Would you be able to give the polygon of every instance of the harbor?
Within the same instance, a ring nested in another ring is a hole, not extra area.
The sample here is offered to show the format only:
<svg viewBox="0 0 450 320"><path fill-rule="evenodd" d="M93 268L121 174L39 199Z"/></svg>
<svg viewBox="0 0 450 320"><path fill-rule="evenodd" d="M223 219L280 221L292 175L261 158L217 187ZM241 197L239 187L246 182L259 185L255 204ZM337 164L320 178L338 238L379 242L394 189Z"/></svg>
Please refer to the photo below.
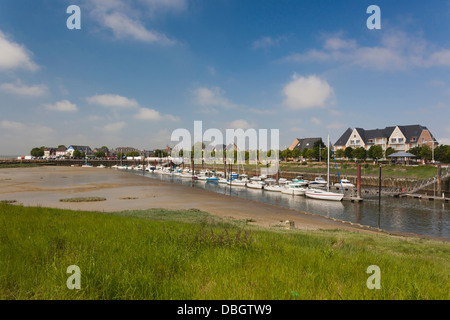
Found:
<svg viewBox="0 0 450 320"><path fill-rule="evenodd" d="M192 174L184 176L172 174L166 174L156 171L125 170L131 173L162 181L167 181L177 184L181 184L189 187L207 190L226 195L269 204L298 211L311 213L328 218L391 232L400 232L450 238L450 223L449 219L450 207L448 201L430 201L425 197L421 199L410 197L394 197L384 195L380 198L373 195L365 196L362 202L362 198L352 197L353 190L347 191L350 196L344 196L342 201L329 201L313 199L303 196L291 195L280 192L273 192L262 189L257 189L216 182L192 179ZM334 187L337 191L340 187Z"/></svg>

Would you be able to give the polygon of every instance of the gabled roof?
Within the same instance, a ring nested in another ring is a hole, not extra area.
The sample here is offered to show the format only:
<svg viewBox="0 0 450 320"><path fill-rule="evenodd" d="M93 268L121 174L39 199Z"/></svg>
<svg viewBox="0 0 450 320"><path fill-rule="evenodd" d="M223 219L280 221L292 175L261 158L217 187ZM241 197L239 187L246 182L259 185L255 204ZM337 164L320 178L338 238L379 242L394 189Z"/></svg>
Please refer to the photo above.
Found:
<svg viewBox="0 0 450 320"><path fill-rule="evenodd" d="M351 128L348 128L344 133L336 142L334 145L337 146L345 146L350 136L353 131Z"/></svg>
<svg viewBox="0 0 450 320"><path fill-rule="evenodd" d="M321 141L323 139L319 137L320 138L315 137L317 138L311 138L297 139L298 141L297 145L293 148L296 149L300 149L300 151L303 151L305 149L312 149L317 141Z"/></svg>

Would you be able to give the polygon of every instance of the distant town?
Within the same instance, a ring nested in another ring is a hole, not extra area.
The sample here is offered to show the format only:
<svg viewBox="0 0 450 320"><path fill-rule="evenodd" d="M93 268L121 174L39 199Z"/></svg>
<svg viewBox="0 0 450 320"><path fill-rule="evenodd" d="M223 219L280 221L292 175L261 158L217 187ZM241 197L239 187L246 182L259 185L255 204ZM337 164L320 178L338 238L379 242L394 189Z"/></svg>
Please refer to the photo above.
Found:
<svg viewBox="0 0 450 320"><path fill-rule="evenodd" d="M348 128L331 147L334 157L338 159L355 160L386 160L392 155L411 160L420 160L424 162L435 162L450 163L450 146L440 145L427 127L420 125L411 125L401 126L397 125L378 129ZM148 150L142 150L132 147L118 147L110 149L106 146L92 148L86 145L60 145L56 147L36 147L31 150L30 155L18 157L25 160L38 159L94 158L115 160L120 159L140 159L169 157L173 149L168 146L160 149ZM283 160L301 161L312 160L320 161L327 157L327 148L322 137L308 137L306 138L295 138L288 148L284 150L280 150L279 157ZM223 146L223 151L232 148L237 152L237 145ZM217 148L203 145L203 150L211 149L214 153Z"/></svg>

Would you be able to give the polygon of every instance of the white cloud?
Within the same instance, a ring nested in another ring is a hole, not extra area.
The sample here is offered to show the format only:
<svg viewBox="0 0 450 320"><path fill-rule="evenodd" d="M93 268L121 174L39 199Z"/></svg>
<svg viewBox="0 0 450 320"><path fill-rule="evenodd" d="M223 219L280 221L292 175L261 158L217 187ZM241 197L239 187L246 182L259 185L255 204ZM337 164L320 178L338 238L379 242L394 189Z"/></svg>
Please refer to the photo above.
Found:
<svg viewBox="0 0 450 320"><path fill-rule="evenodd" d="M223 98L224 92L220 88L216 87L210 89L205 87L201 87L196 89L193 93L194 103L199 106L203 107L207 110L212 107L220 107L226 109L231 109L239 107L224 97Z"/></svg>
<svg viewBox="0 0 450 320"><path fill-rule="evenodd" d="M368 46L362 46L353 39L346 39L340 34L330 35L323 38L322 49L311 49L305 52L292 54L284 59L285 61L300 62L317 62L340 63L357 66L370 69L383 70L404 70L413 67L425 68L442 66L446 67L450 66L450 49L438 49L432 44L420 37L412 36L400 31L383 32L380 37L378 45Z"/></svg>
<svg viewBox="0 0 450 320"><path fill-rule="evenodd" d="M157 110L146 108L139 108L139 109L138 113L134 115L134 119L135 118L139 120L148 120L153 121L164 120L164 119L176 122L180 120L179 118L172 115L166 114L168 115L163 115L159 112Z"/></svg>
<svg viewBox="0 0 450 320"><path fill-rule="evenodd" d="M31 96L38 97L44 95L47 91L47 87L44 85L34 85L30 86L24 85L19 82L15 83L4 83L0 85L0 90L10 93L25 96Z"/></svg>
<svg viewBox="0 0 450 320"><path fill-rule="evenodd" d="M21 131L27 128L26 127L23 123L12 121L6 120L2 120L4 121L0 121L0 127L4 129L16 131Z"/></svg>
<svg viewBox="0 0 450 320"><path fill-rule="evenodd" d="M289 108L294 110L298 110L319 107L324 107L332 102L334 98L334 91L327 81L322 79L315 75L311 75L307 77L298 76L297 74L294 74L291 81L283 88L283 93L285 97L283 104Z"/></svg>
<svg viewBox="0 0 450 320"><path fill-rule="evenodd" d="M38 67L32 60L31 56L31 52L22 45L20 45L8 39L8 37L0 30L0 70L8 70L21 68L27 70L34 71L38 69Z"/></svg>
<svg viewBox="0 0 450 320"><path fill-rule="evenodd" d="M85 99L91 104L95 104L107 107L129 108L138 107L138 102L134 99L130 99L119 95L109 94L106 94L102 95L96 95Z"/></svg>
<svg viewBox="0 0 450 320"><path fill-rule="evenodd" d="M251 124L245 120L241 119L237 120L235 120L229 123L228 126L229 129L241 129L245 130L256 127L252 124Z"/></svg>
<svg viewBox="0 0 450 320"><path fill-rule="evenodd" d="M113 133L122 130L126 125L126 123L124 122L114 122L116 123L111 123L106 125L101 128L101 130L108 133Z"/></svg>
<svg viewBox="0 0 450 320"><path fill-rule="evenodd" d="M64 112L74 112L78 111L78 109L76 105L67 100L64 100L57 102L54 104L44 104L44 106L46 110Z"/></svg>
<svg viewBox="0 0 450 320"><path fill-rule="evenodd" d="M176 41L157 31L148 29L145 25L145 21L153 21L170 12L181 12L187 8L187 4L185 0L137 0L133 1L115 0L98 0L94 2L86 1L86 5L91 8L90 12L95 21L99 23L104 28L110 30L117 39L129 39L149 43L156 43L162 45L174 45Z"/></svg>

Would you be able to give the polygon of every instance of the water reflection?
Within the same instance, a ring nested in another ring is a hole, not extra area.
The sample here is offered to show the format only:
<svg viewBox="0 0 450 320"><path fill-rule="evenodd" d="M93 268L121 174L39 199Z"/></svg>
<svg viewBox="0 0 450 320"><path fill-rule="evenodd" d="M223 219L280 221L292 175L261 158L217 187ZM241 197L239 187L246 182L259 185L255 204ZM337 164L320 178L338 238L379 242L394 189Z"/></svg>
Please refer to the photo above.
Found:
<svg viewBox="0 0 450 320"><path fill-rule="evenodd" d="M398 231L450 238L450 204L439 201L434 201L405 198L382 197L380 208L378 204L378 197L366 198L360 203L315 200L301 196L293 196L280 193L234 186L203 181L196 181L175 176L147 172L146 177L177 183L193 187L200 188L220 193L252 200L268 203L301 211L313 213L332 218L348 221L392 231Z"/></svg>

